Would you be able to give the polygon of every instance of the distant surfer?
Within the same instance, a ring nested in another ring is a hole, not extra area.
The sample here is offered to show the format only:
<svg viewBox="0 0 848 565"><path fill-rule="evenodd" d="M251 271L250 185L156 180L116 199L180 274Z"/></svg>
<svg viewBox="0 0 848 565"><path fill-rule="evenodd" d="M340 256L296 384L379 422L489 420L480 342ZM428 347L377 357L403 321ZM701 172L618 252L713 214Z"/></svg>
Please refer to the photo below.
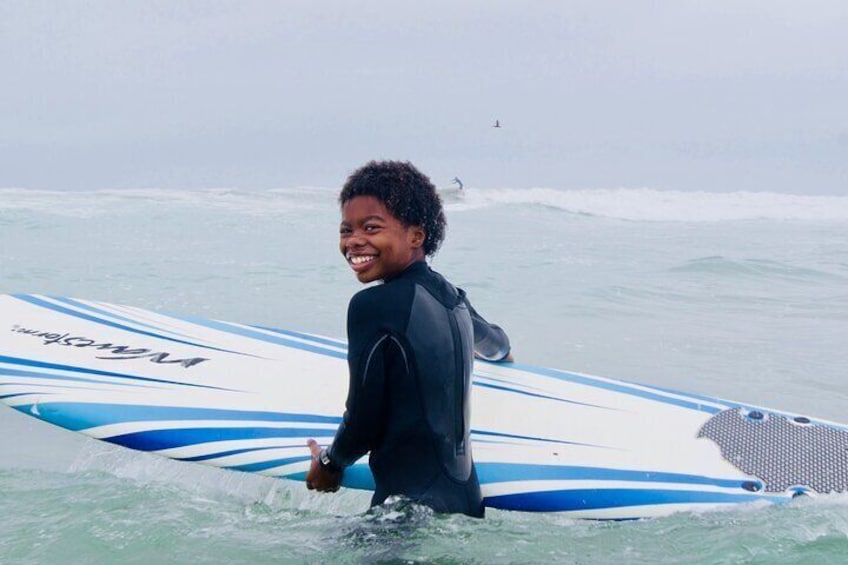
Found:
<svg viewBox="0 0 848 565"><path fill-rule="evenodd" d="M464 186L462 182L459 178L460 177L454 177L453 182L453 183L458 185L458 190L461 191L462 191Z"/></svg>
<svg viewBox="0 0 848 565"><path fill-rule="evenodd" d="M330 493L339 489L344 469L370 451L369 464L376 484L371 506L380 505L394 494L441 512L483 517L484 509L470 441L470 395L472 363L474 356L491 361L511 361L509 338L501 328L486 321L474 310L464 293L427 265L426 258L435 254L444 238L446 223L440 200L431 181L410 163L387 161L370 162L350 175L338 197L341 205L340 250L360 283L383 282L358 292L350 301L348 312L348 359L350 378L345 413L331 445L322 450L313 438L308 441L313 460L306 479L308 488Z"/></svg>
<svg viewBox="0 0 848 565"><path fill-rule="evenodd" d="M497 128L501 128L501 126L499 122L500 121L496 119L496 120L493 126L491 127Z"/></svg>

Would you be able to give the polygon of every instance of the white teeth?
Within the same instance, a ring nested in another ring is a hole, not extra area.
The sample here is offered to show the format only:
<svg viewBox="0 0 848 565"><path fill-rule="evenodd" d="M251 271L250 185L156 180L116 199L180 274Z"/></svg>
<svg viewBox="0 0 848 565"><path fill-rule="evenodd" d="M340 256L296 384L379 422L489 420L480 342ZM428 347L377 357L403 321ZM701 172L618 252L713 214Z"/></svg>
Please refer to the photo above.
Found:
<svg viewBox="0 0 848 565"><path fill-rule="evenodd" d="M353 265L357 265L362 264L371 260L375 257L373 256L352 256L348 258Z"/></svg>

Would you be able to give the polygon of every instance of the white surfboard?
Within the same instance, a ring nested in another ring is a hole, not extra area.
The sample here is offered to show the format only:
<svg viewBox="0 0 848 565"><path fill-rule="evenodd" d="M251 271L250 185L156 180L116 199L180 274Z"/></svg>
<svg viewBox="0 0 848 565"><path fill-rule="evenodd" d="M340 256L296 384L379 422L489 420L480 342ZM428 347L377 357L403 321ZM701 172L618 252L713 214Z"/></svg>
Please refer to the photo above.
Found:
<svg viewBox="0 0 848 565"><path fill-rule="evenodd" d="M302 481L309 466L308 437L330 444L343 411L348 380L345 342L320 336L241 324L169 315L93 301L35 295L0 295L0 400L26 414L100 440L180 460ZM627 519L757 501L783 502L798 494L848 491L848 426L726 401L553 369L516 364L476 363L472 396L472 447L487 506L510 510L562 512L582 518ZM374 489L365 458L345 472L344 487Z"/></svg>

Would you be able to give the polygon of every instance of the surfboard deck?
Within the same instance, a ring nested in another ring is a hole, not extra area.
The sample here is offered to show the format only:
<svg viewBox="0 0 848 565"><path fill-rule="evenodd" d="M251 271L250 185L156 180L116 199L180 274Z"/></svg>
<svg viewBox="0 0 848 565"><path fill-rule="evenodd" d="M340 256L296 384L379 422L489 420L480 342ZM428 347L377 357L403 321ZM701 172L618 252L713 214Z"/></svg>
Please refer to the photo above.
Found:
<svg viewBox="0 0 848 565"><path fill-rule="evenodd" d="M179 460L303 481L311 459L304 442L312 436L324 445L331 442L344 408L347 385L346 344L342 341L306 333L158 313L138 308L70 298L20 294L0 296L0 400L21 412L93 438ZM472 396L472 437L474 454L486 506L509 510L562 512L578 518L627 519L761 501L780 502L799 494L848 491L848 426L724 400L548 368L477 361L475 365ZM343 486L373 491L373 481L365 457L345 472Z"/></svg>

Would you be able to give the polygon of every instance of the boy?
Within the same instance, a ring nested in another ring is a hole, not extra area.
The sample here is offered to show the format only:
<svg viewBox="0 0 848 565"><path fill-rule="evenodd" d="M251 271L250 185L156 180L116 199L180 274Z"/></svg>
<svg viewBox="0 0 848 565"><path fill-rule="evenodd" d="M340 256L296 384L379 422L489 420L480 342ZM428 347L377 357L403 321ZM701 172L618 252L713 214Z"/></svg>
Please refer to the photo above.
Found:
<svg viewBox="0 0 848 565"><path fill-rule="evenodd" d="M390 495L400 495L441 512L483 517L482 497L471 455L469 395L474 355L490 361L511 361L508 336L497 326L489 324L473 310L465 295L428 266L425 259L437 251L444 237L445 221L440 198L430 180L408 162L371 162L349 176L338 198L342 209L339 249L361 283L384 282L358 292L349 304L348 325L350 383L345 413L331 446L321 451L314 439L307 442L314 458L307 479L307 488L326 492L338 489L344 469L370 450L369 463L376 485L372 506L382 504Z"/></svg>

